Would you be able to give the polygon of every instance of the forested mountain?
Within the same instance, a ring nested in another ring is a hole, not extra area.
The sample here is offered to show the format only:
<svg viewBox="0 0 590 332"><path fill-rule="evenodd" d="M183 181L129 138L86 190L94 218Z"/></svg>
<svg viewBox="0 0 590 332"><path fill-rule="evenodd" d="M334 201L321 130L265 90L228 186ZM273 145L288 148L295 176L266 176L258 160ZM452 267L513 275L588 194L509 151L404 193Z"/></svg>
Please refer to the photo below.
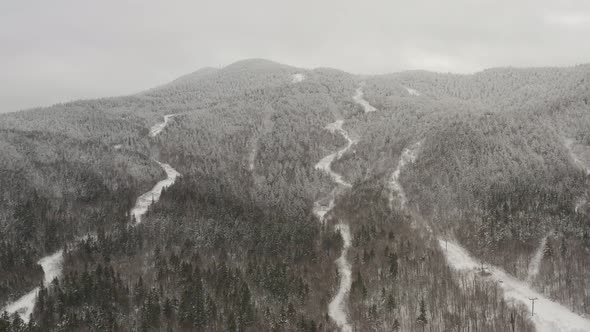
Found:
<svg viewBox="0 0 590 332"><path fill-rule="evenodd" d="M0 331L412 331L534 331L549 326L558 331L589 331L590 303L590 207L590 65L566 68L492 69L467 76L416 71L374 76L358 76L327 68L308 70L256 59L241 61L220 69L206 68L137 95L67 103L0 116L0 304L9 306L39 285L30 317L7 312L0 317ZM158 162L168 164L182 174L149 203L150 207L139 223L130 213L138 197L167 176ZM59 277L46 284L39 258L63 249ZM439 244L449 242L461 246L482 264L478 269L457 267L448 247ZM507 284L539 294L538 311L531 318L530 303L513 295ZM557 313L546 315L544 309L556 306L580 323L565 326ZM515 283L503 282L495 271L505 271Z"/></svg>

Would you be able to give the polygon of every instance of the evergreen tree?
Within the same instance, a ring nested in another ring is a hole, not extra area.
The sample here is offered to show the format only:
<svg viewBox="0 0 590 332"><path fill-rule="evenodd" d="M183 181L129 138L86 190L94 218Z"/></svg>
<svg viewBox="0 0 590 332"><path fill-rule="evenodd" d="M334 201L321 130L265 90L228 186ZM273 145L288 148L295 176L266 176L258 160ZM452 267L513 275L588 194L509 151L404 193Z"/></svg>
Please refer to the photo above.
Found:
<svg viewBox="0 0 590 332"><path fill-rule="evenodd" d="M417 317L417 321L420 326L422 326L422 330L424 330L428 322L426 309L424 299L422 298L420 302L419 312L419 316Z"/></svg>

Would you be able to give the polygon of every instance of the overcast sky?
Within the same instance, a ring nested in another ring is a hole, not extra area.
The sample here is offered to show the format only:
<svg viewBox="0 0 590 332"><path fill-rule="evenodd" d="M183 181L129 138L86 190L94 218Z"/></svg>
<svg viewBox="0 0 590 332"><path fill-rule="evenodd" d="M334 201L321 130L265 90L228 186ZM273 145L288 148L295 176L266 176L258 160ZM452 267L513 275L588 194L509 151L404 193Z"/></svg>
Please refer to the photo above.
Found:
<svg viewBox="0 0 590 332"><path fill-rule="evenodd" d="M292 0L194 0L190 1L118 0L0 0L0 113L76 99L129 94L161 84L205 66L219 67L246 58L265 58L292 65L310 68L321 66L333 67L355 73L382 73L413 69L467 73L498 66L566 66L590 62L590 1L536 0L406 0Z"/></svg>

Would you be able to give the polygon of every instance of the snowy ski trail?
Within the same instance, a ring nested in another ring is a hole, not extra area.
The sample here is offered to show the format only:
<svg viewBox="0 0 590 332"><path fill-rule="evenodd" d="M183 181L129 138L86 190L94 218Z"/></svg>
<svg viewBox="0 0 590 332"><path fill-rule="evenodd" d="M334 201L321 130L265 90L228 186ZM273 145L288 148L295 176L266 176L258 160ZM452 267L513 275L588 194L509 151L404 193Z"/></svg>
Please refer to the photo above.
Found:
<svg viewBox="0 0 590 332"><path fill-rule="evenodd" d="M345 121L341 120L337 120L337 121L328 125L324 128L333 133L340 133L347 141L347 145L343 148L323 158L316 164L315 168L323 171L329 174L334 182L335 182L339 185L346 187L351 187L351 184L345 181L341 175L332 171L331 167L331 163L335 160L341 158L344 153L346 153L355 142L351 139L346 131L342 127Z"/></svg>
<svg viewBox="0 0 590 332"><path fill-rule="evenodd" d="M149 135L150 137L154 137L161 133L163 130L168 124L171 118L175 117L176 116L180 114L169 114L164 116L164 121L156 124L150 128L150 132Z"/></svg>
<svg viewBox="0 0 590 332"><path fill-rule="evenodd" d="M175 182L177 177L181 174L167 164L156 161L164 170L166 173L167 177L155 184L152 189L138 197L134 206L131 211L131 215L135 218L136 224L141 223L141 218L148 210L151 205L159 200L163 189L167 188Z"/></svg>
<svg viewBox="0 0 590 332"><path fill-rule="evenodd" d="M366 100L364 98L364 94L362 89L364 85L365 84L361 84L361 86L356 89L356 92L354 96L353 95L353 100L358 104L362 106L365 113L368 113L377 111L377 109L373 106Z"/></svg>
<svg viewBox="0 0 590 332"><path fill-rule="evenodd" d="M352 281L351 276L351 266L347 258L347 254L351 244L351 235L349 226L345 223L339 222L335 227L341 234L343 241L343 246L341 254L336 261L338 272L340 277L340 281L337 293L329 304L328 309L328 313L330 317L342 331L347 332L353 331L346 314L346 302L350 289ZM343 148L323 158L316 164L315 168L327 173L338 186L329 194L328 198L329 202L327 206L322 205L319 201L315 201L313 211L323 224L325 220L325 216L333 209L338 187L343 188L350 188L352 185L344 180L342 176L331 169L331 165L333 161L338 159L351 148L354 142L343 128L344 120L338 120L335 122L327 125L325 129L333 133L340 133L347 141L347 145Z"/></svg>
<svg viewBox="0 0 590 332"><path fill-rule="evenodd" d="M35 286L35 288L14 302L8 305L3 309L9 313L9 314L18 313L25 322L28 322L31 315L34 309L38 293L40 288ZM46 288L52 281L60 276L62 272L63 255L63 251L60 250L52 254L41 258L37 263L43 267L44 277L43 283Z"/></svg>
<svg viewBox="0 0 590 332"><path fill-rule="evenodd" d="M138 198L135 205L131 211L137 223L141 223L141 218L147 211L151 204L158 201L163 189L173 184L180 174L169 165L158 162L167 174L167 178L158 182L151 190L145 193ZM63 268L63 251L60 250L52 254L44 257L37 262L42 266L44 274L44 286L48 286L56 278L61 276ZM39 290L39 286L35 288L14 302L9 304L3 309L10 314L17 312L25 322L29 321L30 316L33 311ZM165 115L163 123L159 123L153 126L150 130L150 136L154 137L164 129L171 117L176 115ZM86 235L79 238L81 240L93 235Z"/></svg>
<svg viewBox="0 0 590 332"><path fill-rule="evenodd" d="M499 268L493 266L487 265L487 270L490 274L488 277L480 276L479 272L480 262L470 256L468 252L457 243L439 238L439 244L441 251L445 256L449 265L456 270L465 273L483 278L488 278L497 283L504 290L504 296L507 301L516 301L521 303L531 310L531 299L536 298L534 309L534 314L532 320L538 332L584 332L590 331L590 320L584 318L572 312L567 308L558 303L552 301L534 290L524 282L513 277Z"/></svg>
<svg viewBox="0 0 590 332"><path fill-rule="evenodd" d="M541 263L544 255L544 251L548 240L548 235L541 240L540 244L532 258L529 264L528 268L527 279L527 283L530 284L534 281L534 279L539 273Z"/></svg>
<svg viewBox="0 0 590 332"><path fill-rule="evenodd" d="M340 282L337 294L335 296L329 304L329 316L333 319L343 332L352 332L352 327L348 321L345 304L347 300L352 284L352 277L351 265L348 261L347 256L348 250L351 245L351 233L348 225L341 222L336 225L336 229L339 230L343 240L343 246L341 256L336 261L340 277Z"/></svg>

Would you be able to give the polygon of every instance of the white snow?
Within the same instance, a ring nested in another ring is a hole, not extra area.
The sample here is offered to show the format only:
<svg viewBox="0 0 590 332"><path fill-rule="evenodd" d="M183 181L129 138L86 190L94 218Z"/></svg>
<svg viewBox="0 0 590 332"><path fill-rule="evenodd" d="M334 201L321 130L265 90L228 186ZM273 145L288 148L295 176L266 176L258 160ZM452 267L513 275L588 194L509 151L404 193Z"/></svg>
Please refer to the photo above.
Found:
<svg viewBox="0 0 590 332"><path fill-rule="evenodd" d="M351 275L352 275L351 266L347 259L347 252L351 245L351 233L348 225L343 223L336 224L336 230L340 231L343 241L343 246L341 256L336 261L340 277L340 282L337 294L335 296L329 304L329 315L343 332L351 332L352 328L348 321L345 304L351 287L352 282Z"/></svg>
<svg viewBox="0 0 590 332"><path fill-rule="evenodd" d="M302 82L305 78L304 74L300 73L297 73L292 75L292 83L298 83Z"/></svg>
<svg viewBox="0 0 590 332"><path fill-rule="evenodd" d="M3 309L9 313L9 314L18 313L25 322L29 321L30 316L33 311L39 290L39 286L35 288L14 302L8 305ZM50 255L42 258L37 263L42 266L44 274L44 286L47 287L54 279L59 277L62 272L63 254L62 249Z"/></svg>
<svg viewBox="0 0 590 332"><path fill-rule="evenodd" d="M416 90L408 87L404 87L407 91L410 96L419 96L422 94Z"/></svg>
<svg viewBox="0 0 590 332"><path fill-rule="evenodd" d="M351 266L347 259L347 254L351 244L351 233L348 225L341 222L335 226L343 238L343 246L341 254L336 261L338 272L340 277L340 281L337 293L329 304L328 309L328 314L340 329L341 331L348 332L352 331L352 327L348 321L346 310L346 302L352 282L351 277ZM323 158L316 164L315 168L329 174L333 181L340 186L332 190L328 197L323 200L328 200L328 206L324 205L319 201L314 202L313 212L323 224L326 215L330 212L333 207L338 188L348 188L352 186L350 183L346 182L342 176L331 169L331 163L339 158L350 149L354 142L343 128L344 120L338 120L333 123L327 125L325 129L333 133L340 133L347 141L347 145L343 148Z"/></svg>
<svg viewBox="0 0 590 332"><path fill-rule="evenodd" d="M356 94L352 97L355 102L363 107L365 113L373 112L377 111L377 109L371 105L368 101L364 99L364 94L362 88L362 86L356 89Z"/></svg>
<svg viewBox="0 0 590 332"><path fill-rule="evenodd" d="M333 180L335 182L339 185L346 187L351 187L351 184L345 181L341 175L332 171L331 167L331 163L335 160L341 158L343 154L347 152L355 142L351 139L346 131L342 128L344 121L342 120L338 120L335 122L327 125L325 128L326 129L333 133L340 133L347 141L347 145L341 149L323 158L316 164L315 168L323 171L329 174Z"/></svg>
<svg viewBox="0 0 590 332"><path fill-rule="evenodd" d="M447 242L443 239L439 239L439 245L450 266L456 270L483 278L488 278L497 283L504 290L504 296L507 301L515 301L525 305L531 311L531 298L536 298L532 320L538 332L579 332L590 331L590 320L584 318L572 312L567 308L558 303L554 302L532 289L524 282L516 279L501 269L496 267L487 265L490 275L486 277L479 274L480 262L470 256L468 252L457 243L449 241Z"/></svg>
<svg viewBox="0 0 590 332"><path fill-rule="evenodd" d="M527 279L527 283L531 284L536 276L539 274L540 266L543 258L548 236L545 236L541 241L539 246L536 251L531 260L528 267Z"/></svg>
<svg viewBox="0 0 590 332"><path fill-rule="evenodd" d="M404 209L407 201L406 196L404 190L399 181L401 170L409 163L413 163L416 159L418 150L420 146L420 141L409 148L405 148L402 152L400 157L396 168L392 174L389 184L390 188L390 192L389 201L390 208L393 208L395 197L394 193L396 193L400 206L400 208Z"/></svg>
<svg viewBox="0 0 590 332"><path fill-rule="evenodd" d="M334 190L330 193L328 204L326 205L323 204L319 201L314 202L313 212L318 218L322 223L324 223L326 214L334 208L335 195Z"/></svg>
<svg viewBox="0 0 590 332"><path fill-rule="evenodd" d="M131 213L135 218L137 224L141 223L141 218L147 211L150 205L158 201L160 197L161 193L163 189L168 187L174 183L176 179L180 174L168 164L157 162L164 170L166 172L167 178L160 181L149 191L143 194L136 200L136 204L131 211Z"/></svg>
<svg viewBox="0 0 590 332"><path fill-rule="evenodd" d="M161 133L165 127L166 127L170 120L172 118L178 115L179 114L170 114L164 116L164 121L156 124L150 128L150 133L148 134L152 137L154 137Z"/></svg>

